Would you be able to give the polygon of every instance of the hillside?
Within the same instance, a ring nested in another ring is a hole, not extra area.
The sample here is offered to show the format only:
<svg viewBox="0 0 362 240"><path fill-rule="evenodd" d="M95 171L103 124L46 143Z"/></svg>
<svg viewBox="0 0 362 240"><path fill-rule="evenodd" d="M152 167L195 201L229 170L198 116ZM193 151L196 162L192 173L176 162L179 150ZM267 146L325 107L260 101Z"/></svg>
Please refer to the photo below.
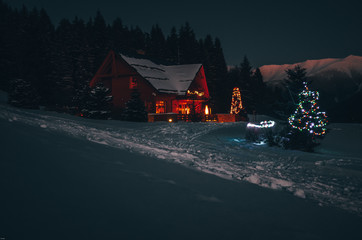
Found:
<svg viewBox="0 0 362 240"><path fill-rule="evenodd" d="M362 221L360 135L362 125L340 124L331 126L333 130L315 154L285 150L247 143L244 138L246 123L219 124L211 123L139 123L91 120L52 112L23 110L0 104L0 141L2 148L0 163L0 189L2 194L0 208L0 237L6 239L203 239L357 239L361 238L360 227Z"/></svg>
<svg viewBox="0 0 362 240"><path fill-rule="evenodd" d="M321 108L325 110L331 118L329 119L334 122L362 122L362 112L358 110L362 102L362 57L351 55L343 59L331 58L316 60L306 60L308 61L293 64L275 65L265 65L260 68L265 82L271 87L280 87L286 91L283 79L287 78L285 70L294 68L297 65L299 65L307 70L307 75L312 82L311 89L319 91Z"/></svg>
<svg viewBox="0 0 362 240"><path fill-rule="evenodd" d="M307 69L307 76L309 77L323 75L327 75L331 72L338 72L346 74L350 78L356 74L362 74L362 57L358 56L351 55L345 58L330 58L315 60L308 60L304 62L296 63L292 64L274 65L265 65L259 68L262 74L265 82L270 82L284 80L287 76L285 70L294 68L297 65Z"/></svg>

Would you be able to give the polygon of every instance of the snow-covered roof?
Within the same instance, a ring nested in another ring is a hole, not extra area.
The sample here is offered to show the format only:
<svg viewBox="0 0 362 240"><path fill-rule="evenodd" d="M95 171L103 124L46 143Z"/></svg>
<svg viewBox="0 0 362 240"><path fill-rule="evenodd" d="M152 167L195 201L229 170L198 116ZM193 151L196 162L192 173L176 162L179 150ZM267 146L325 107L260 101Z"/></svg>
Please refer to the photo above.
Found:
<svg viewBox="0 0 362 240"><path fill-rule="evenodd" d="M180 95L185 95L196 75L200 69L202 65L200 64L174 65L167 66L165 65L160 65L146 59L131 58L121 54L121 57L130 65L144 78L160 92L167 93L172 93Z"/></svg>

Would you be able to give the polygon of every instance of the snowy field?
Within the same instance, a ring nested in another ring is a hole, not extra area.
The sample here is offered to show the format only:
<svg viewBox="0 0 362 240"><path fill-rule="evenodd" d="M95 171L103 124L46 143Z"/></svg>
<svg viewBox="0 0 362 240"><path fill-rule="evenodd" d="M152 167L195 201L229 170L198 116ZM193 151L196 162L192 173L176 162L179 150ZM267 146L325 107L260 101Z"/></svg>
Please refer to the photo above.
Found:
<svg viewBox="0 0 362 240"><path fill-rule="evenodd" d="M322 211L320 219L327 220L331 216L348 223L352 230L348 232L354 236L356 232L353 224L361 224L362 208L362 124L329 124L331 131L314 153L287 150L250 143L244 140L246 123L167 123L163 122L151 123L135 123L115 121L100 121L80 118L67 115L37 110L23 110L11 107L3 103L0 107L0 124L7 135L2 135L2 146L9 146L1 150L7 156L12 156L12 152L22 151L27 148L26 144L32 142L32 134L35 141L48 147L46 158L47 164L52 160L50 149L60 150L56 147L66 143L57 143L60 139L84 146L90 146L89 151L99 148L94 159L102 155L101 151L117 151L109 159L119 158L123 161L115 163L122 165L131 158L147 160L149 165L171 164L169 168L191 169L192 174L199 172L214 175L231 184L237 184L241 186L257 185L260 191L267 191L263 198L270 198L271 204L280 196L291 202L296 201L302 205L301 209L312 209L317 214ZM217 196L198 194L198 200L214 203L223 202ZM304 229L299 237L288 238L284 235L285 239L329 239L325 238L302 235L309 231ZM150 173L145 173L140 166L138 171L132 170L142 177L147 177ZM91 153L74 150L74 156L86 156ZM174 185L178 181L171 179L162 179L165 184ZM3 172L10 162L2 162ZM255 239L263 239L262 235ZM188 170L183 170L190 176ZM39 168L34 171L39 173ZM262 210L267 206L261 206ZM19 145L15 144L19 140ZM4 177L6 181L11 181ZM91 160L90 165L94 164Z"/></svg>
<svg viewBox="0 0 362 240"><path fill-rule="evenodd" d="M244 138L246 126L246 122L215 124L217 123L167 123L163 122L153 123L135 123L115 121L98 121L83 119L65 115L36 111L25 111L7 106L0 106L0 119L11 122L20 122L32 126L37 126L46 131L65 133L73 137L86 139L93 142L138 153L179 164L231 180L246 181L263 187L291 192L297 197L313 199L321 205L335 206L362 215L362 139L362 124L329 124L331 131L314 153L286 150L276 147L270 147L247 142Z"/></svg>

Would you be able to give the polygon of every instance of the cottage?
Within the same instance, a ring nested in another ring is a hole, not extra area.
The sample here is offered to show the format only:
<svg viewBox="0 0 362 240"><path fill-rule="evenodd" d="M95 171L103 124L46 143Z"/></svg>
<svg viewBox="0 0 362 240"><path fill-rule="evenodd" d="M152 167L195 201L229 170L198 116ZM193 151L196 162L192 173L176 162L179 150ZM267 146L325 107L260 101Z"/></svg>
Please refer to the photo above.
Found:
<svg viewBox="0 0 362 240"><path fill-rule="evenodd" d="M125 107L125 103L130 99L132 89L136 88L140 93L140 98L144 101L146 109L149 113L161 114L164 113L174 113L179 115L198 114L203 114L210 98L203 66L202 64L174 65L159 65L149 60L130 57L110 51L103 63L91 81L89 86L94 87L97 82L102 82L107 87L111 89L111 93L113 97L113 104L115 108L121 109Z"/></svg>

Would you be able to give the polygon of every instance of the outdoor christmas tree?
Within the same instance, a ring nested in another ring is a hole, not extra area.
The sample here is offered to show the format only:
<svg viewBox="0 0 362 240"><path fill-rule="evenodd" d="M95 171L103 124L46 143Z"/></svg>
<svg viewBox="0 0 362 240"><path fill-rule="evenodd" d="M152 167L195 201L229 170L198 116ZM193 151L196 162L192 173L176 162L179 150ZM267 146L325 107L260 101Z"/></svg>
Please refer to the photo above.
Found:
<svg viewBox="0 0 362 240"><path fill-rule="evenodd" d="M325 113L320 111L317 102L319 99L319 93L316 91L310 91L307 85L307 82L303 82L304 86L304 90L299 93L299 102L298 106L293 114L288 119L290 127L292 128L291 137L290 148L299 148L301 147L307 150L312 150L315 145L315 138L324 136L326 133L327 117Z"/></svg>
<svg viewBox="0 0 362 240"><path fill-rule="evenodd" d="M235 87L233 90L231 106L230 114L239 114L243 108L241 97L240 91L239 88Z"/></svg>

